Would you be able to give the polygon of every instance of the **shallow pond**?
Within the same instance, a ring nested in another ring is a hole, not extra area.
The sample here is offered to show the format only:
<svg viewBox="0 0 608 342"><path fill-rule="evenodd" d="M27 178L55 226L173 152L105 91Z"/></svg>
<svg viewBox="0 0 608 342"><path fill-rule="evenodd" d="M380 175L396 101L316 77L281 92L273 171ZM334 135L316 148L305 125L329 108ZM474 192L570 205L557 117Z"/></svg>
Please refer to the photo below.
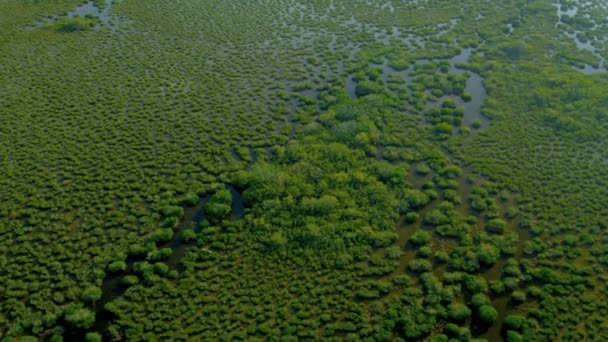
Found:
<svg viewBox="0 0 608 342"><path fill-rule="evenodd" d="M114 0L106 0L104 8L102 10L92 2L81 5L63 15L57 14L52 15L29 26L25 27L26 30L34 29L53 23L62 18L72 18L90 16L97 17L102 24L111 27L114 32L117 28L120 21L118 17L111 15L112 7L114 3ZM98 24L97 28L99 28Z"/></svg>
<svg viewBox="0 0 608 342"><path fill-rule="evenodd" d="M481 115L481 107L487 96L487 92L482 82L483 80L479 74L458 68L458 64L465 64L469 62L470 57L474 50L469 47L461 50L459 54L450 59L450 72L455 74L462 75L468 72L469 76L466 82L465 91L473 95L469 102L465 102L460 98L456 98L458 105L465 109L463 120L463 124L470 126L474 121L479 120L481 123L481 130L489 127L490 123L489 119Z"/></svg>
<svg viewBox="0 0 608 342"><path fill-rule="evenodd" d="M93 2L89 2L85 4L78 7L72 11L67 13L67 17L70 18L79 17L77 16L84 17L90 15L98 17L104 24L108 24L111 19L110 13L113 4L113 0L106 0L105 6L103 10L96 6Z"/></svg>
<svg viewBox="0 0 608 342"><path fill-rule="evenodd" d="M463 119L463 124L470 126L477 120L481 122L481 129L489 128L490 120L481 114L481 108L487 96L487 92L482 82L482 77L478 74L458 67L459 64L465 64L469 62L470 57L474 50L471 48L463 48L459 54L450 59L450 67L449 72L454 74L461 75L468 74L469 76L466 82L465 91L473 95L469 102L464 102L460 96L445 96L440 98L436 103L430 106L438 105L446 98L450 98L457 102L459 107L464 109L465 113ZM386 84L389 76L395 74L402 76L406 85L411 83L411 78L410 73L413 69L413 65L404 70L397 70L391 67L385 58L383 64L376 66L382 69L382 77L386 86ZM356 91L357 81L354 80L355 74L350 74L345 79L345 90L349 97L354 99L357 98ZM431 60L425 59L416 60L416 64L428 64Z"/></svg>
<svg viewBox="0 0 608 342"><path fill-rule="evenodd" d="M470 101L464 102L463 106L465 110L463 121L463 123L470 126L475 120L479 120L481 123L481 129L489 128L490 120L481 114L481 108L487 96L487 92L482 83L482 79L480 75L472 72L471 75L467 80L465 90L473 95Z"/></svg>
<svg viewBox="0 0 608 342"><path fill-rule="evenodd" d="M576 31L572 32L563 32L562 34L572 39L576 45L577 49L581 51L589 51L598 58L599 62L598 66L586 65L582 68L574 67L575 70L589 75L603 73L608 71L605 65L606 59L598 53L597 48L593 44L593 40L586 40L584 41L579 38L580 31ZM562 16L566 15L572 17L576 16L578 13L578 7L574 7L566 9L565 10L561 4L553 4L557 9L558 20L555 25L556 29L562 21ZM584 16L588 18L588 15Z"/></svg>
<svg viewBox="0 0 608 342"><path fill-rule="evenodd" d="M599 67L595 67L591 65L586 65L582 68L575 68L575 70L579 71L585 74L590 75L599 74L608 72L608 70L604 64L604 60L602 60Z"/></svg>

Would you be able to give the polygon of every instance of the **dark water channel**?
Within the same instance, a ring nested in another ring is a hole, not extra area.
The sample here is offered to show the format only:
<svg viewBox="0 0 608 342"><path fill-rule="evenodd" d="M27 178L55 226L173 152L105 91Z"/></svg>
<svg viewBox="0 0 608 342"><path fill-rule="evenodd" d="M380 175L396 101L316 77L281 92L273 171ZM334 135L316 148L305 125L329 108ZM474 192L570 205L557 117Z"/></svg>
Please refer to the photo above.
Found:
<svg viewBox="0 0 608 342"><path fill-rule="evenodd" d="M506 200L497 195L492 196L501 209L500 217L507 222L506 232L513 232L519 235L516 251L513 256L502 256L493 266L481 266L478 273L489 281L500 280L506 260L511 257L519 260L522 256L524 244L532 238L529 231L519 228L521 220L519 216L510 219L504 216L504 209L509 206L518 206L514 195L510 194ZM407 274L415 278L415 274L410 274L407 269L408 263L416 257L415 250L408 241L413 234L420 229L430 229L423 223L425 214L436 207L443 200L439 197L417 212L421 215L416 222L408 223L400 222L396 229L399 237L397 243L403 250L403 254L399 262L399 266L389 277L401 274ZM502 295L490 295L492 306L499 312L496 321L492 324L471 324L471 331L473 335L492 341L503 341L502 332L504 320L511 307L511 297L508 293ZM487 220L483 218L471 206L469 200L473 187L481 185L483 178L480 174L473 181L469 180L470 175L476 175L473 169L465 165L459 164L463 171L462 175L457 178L459 185L457 191L462 201L456 208L463 216L474 215L479 218L473 228L473 234L482 232ZM423 184L433 179L432 173L425 175L417 174L413 166L407 176L408 181L415 189L422 190ZM448 238L439 238L435 237L430 244L434 250L450 250L457 245L455 240ZM435 265L433 267L433 273L439 277L446 269L445 265Z"/></svg>
<svg viewBox="0 0 608 342"><path fill-rule="evenodd" d="M182 271L181 261L189 250L197 245L197 241L185 241L183 238L183 232L187 229L193 229L197 235L200 231L201 224L205 218L204 207L212 196L208 195L201 198L197 204L190 206L184 206L184 214L182 218L175 228L173 238L169 241L157 244L157 249L167 248L171 248L172 254L166 259L163 262L172 270ZM127 290L128 286L121 283L122 279L127 275L137 275L134 271L134 263L147 260L145 256L129 256L126 261L128 266L125 271L114 273L107 273L101 287L102 291L102 296L100 300L95 303L96 320L92 330L102 333L107 331L107 328L113 319L113 315L104 308L105 305L120 296ZM231 185L225 185L226 189L230 190L232 197L232 213L229 219L234 220L243 218L245 210L240 191ZM205 249L211 253L214 251Z"/></svg>

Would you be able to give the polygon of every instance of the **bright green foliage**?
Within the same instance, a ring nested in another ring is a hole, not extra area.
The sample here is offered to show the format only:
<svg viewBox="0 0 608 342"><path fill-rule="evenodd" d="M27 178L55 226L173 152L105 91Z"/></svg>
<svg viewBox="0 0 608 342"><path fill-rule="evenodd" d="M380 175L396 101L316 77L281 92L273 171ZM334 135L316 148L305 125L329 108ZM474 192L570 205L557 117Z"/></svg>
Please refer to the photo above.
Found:
<svg viewBox="0 0 608 342"><path fill-rule="evenodd" d="M227 189L222 189L215 193L211 198L205 205L204 207L207 219L211 222L218 222L227 217L232 211L232 196L231 192Z"/></svg>
<svg viewBox="0 0 608 342"><path fill-rule="evenodd" d="M504 220L500 219L496 218L498 219L493 219L488 221L486 225L486 229L490 232L497 233L503 233L507 225L507 224Z"/></svg>
<svg viewBox="0 0 608 342"><path fill-rule="evenodd" d="M139 279L134 275L126 275L121 279L121 283L125 285L133 285L139 282Z"/></svg>
<svg viewBox="0 0 608 342"><path fill-rule="evenodd" d="M102 337L99 333L95 332L90 332L85 335L85 341L88 342L100 342L102 341Z"/></svg>
<svg viewBox="0 0 608 342"><path fill-rule="evenodd" d="M415 260L411 260L408 264L409 269L413 271L414 272L421 273L430 271L432 268L432 263L429 261L425 259L413 259Z"/></svg>
<svg viewBox="0 0 608 342"><path fill-rule="evenodd" d="M65 320L72 325L77 328L82 329L86 329L92 326L95 320L95 313L88 309L82 308L69 308L66 312L65 316Z"/></svg>
<svg viewBox="0 0 608 342"><path fill-rule="evenodd" d="M476 307L480 307L485 305L490 304L490 300L486 294L482 293L475 293L471 298L471 304Z"/></svg>
<svg viewBox="0 0 608 342"><path fill-rule="evenodd" d="M467 275L464 278L464 284L467 290L471 292L472 293L486 293L488 290L488 284L487 280L483 277L479 276Z"/></svg>
<svg viewBox="0 0 608 342"><path fill-rule="evenodd" d="M430 247L426 246L423 246L418 249L417 254L420 257L425 258L429 257L432 253L432 249Z"/></svg>
<svg viewBox="0 0 608 342"><path fill-rule="evenodd" d="M461 303L453 303L449 305L448 310L448 314L450 318L456 320L460 321L465 319L471 315L471 311L465 304Z"/></svg>
<svg viewBox="0 0 608 342"><path fill-rule="evenodd" d="M523 291L519 290L512 292L512 300L517 303L521 303L525 302L526 298L526 293Z"/></svg>
<svg viewBox="0 0 608 342"><path fill-rule="evenodd" d="M439 170L439 174L445 177L449 178L453 178L458 176L462 174L462 172L463 172L461 168L455 165L449 165Z"/></svg>
<svg viewBox="0 0 608 342"><path fill-rule="evenodd" d="M169 266L167 264L160 262L154 264L154 272L158 274L167 274L170 270Z"/></svg>
<svg viewBox="0 0 608 342"><path fill-rule="evenodd" d="M426 175L430 173L432 171L429 166L423 163L420 163L416 165L415 169L416 173L420 174L421 175Z"/></svg>
<svg viewBox="0 0 608 342"><path fill-rule="evenodd" d="M478 312L479 318L483 321L489 323L493 323L496 319L498 314L497 310L493 307L489 305L483 305L479 307Z"/></svg>
<svg viewBox="0 0 608 342"><path fill-rule="evenodd" d="M49 340L49 342L63 342L64 340L63 336L56 334L52 336L51 336Z"/></svg>
<svg viewBox="0 0 608 342"><path fill-rule="evenodd" d="M95 286L89 286L84 289L82 293L81 298L84 302L94 302L100 299L102 295L102 291L99 287Z"/></svg>
<svg viewBox="0 0 608 342"><path fill-rule="evenodd" d="M438 334L431 336L429 340L431 342L447 342L449 339L447 335L441 334Z"/></svg>
<svg viewBox="0 0 608 342"><path fill-rule="evenodd" d="M155 230L151 237L150 236L150 241L155 242L159 242L170 241L173 237L174 234L172 229L171 228L176 225L178 221L175 217L171 217L168 219L171 219L173 223L169 224L169 228L163 228Z"/></svg>
<svg viewBox="0 0 608 342"><path fill-rule="evenodd" d="M481 126L482 125L481 120L477 119L474 119L472 123L472 127L476 129L479 129Z"/></svg>
<svg viewBox="0 0 608 342"><path fill-rule="evenodd" d="M430 241L431 237L431 233L425 230L419 230L415 233L414 233L410 239L411 243L412 243L416 245L424 245L426 244Z"/></svg>
<svg viewBox="0 0 608 342"><path fill-rule="evenodd" d="M411 208L417 209L427 205L430 199L428 195L421 191L415 189L411 189L406 191L404 195L405 199Z"/></svg>
<svg viewBox="0 0 608 342"><path fill-rule="evenodd" d="M366 249L388 246L396 238L393 227L397 217L397 200L389 185L398 186L401 182L394 182L392 177L387 177L386 170L370 160L360 151L336 142L314 141L289 144L275 166L257 165L245 177L246 189L243 194L244 199L252 208L252 215L245 218L257 240L265 250L274 254L292 256L296 254L331 264L360 257Z"/></svg>
<svg viewBox="0 0 608 342"><path fill-rule="evenodd" d="M488 243L482 243L477 246L477 251L478 257L480 262L486 265L491 265L497 262L500 256L500 250L496 247Z"/></svg>
<svg viewBox="0 0 608 342"><path fill-rule="evenodd" d="M406 222L411 223L416 222L419 218L419 214L415 212L410 212L406 214L405 217Z"/></svg>
<svg viewBox="0 0 608 342"><path fill-rule="evenodd" d="M168 206L162 209L162 214L167 217L175 217L179 219L180 218L184 215L184 210L182 207L178 206Z"/></svg>
<svg viewBox="0 0 608 342"><path fill-rule="evenodd" d="M108 268L107 266L108 271L114 273L126 270L127 266L125 262L121 260L118 260L108 264Z"/></svg>
<svg viewBox="0 0 608 342"><path fill-rule="evenodd" d="M430 225L437 226L444 224L449 223L449 217L439 209L433 209L424 216L424 221L425 223Z"/></svg>
<svg viewBox="0 0 608 342"><path fill-rule="evenodd" d="M357 96L363 97L364 96L372 94L377 94L381 93L384 89L384 87L376 82L370 81L362 81L357 84L356 91Z"/></svg>
<svg viewBox="0 0 608 342"><path fill-rule="evenodd" d="M512 314L513 315L508 315L505 319L504 323L509 329L516 330L520 330L523 328L526 321L526 318L520 315Z"/></svg>
<svg viewBox="0 0 608 342"><path fill-rule="evenodd" d="M517 332L512 330L508 330L506 333L506 341L509 342L524 342L525 340L523 336Z"/></svg>
<svg viewBox="0 0 608 342"><path fill-rule="evenodd" d="M191 229L185 229L182 234L182 238L186 241L191 241L195 239L197 235L195 231L194 230L190 228Z"/></svg>
<svg viewBox="0 0 608 342"><path fill-rule="evenodd" d="M148 253L146 257L146 260L151 261L157 261L165 259L169 257L172 253L172 249L170 248L164 248L156 250L155 250Z"/></svg>

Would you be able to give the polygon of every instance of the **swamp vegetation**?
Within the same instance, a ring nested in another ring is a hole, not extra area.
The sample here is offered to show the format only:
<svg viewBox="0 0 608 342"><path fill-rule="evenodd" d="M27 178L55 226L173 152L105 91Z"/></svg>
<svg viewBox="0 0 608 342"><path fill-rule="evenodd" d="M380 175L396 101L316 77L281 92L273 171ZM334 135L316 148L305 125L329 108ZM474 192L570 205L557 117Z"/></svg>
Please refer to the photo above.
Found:
<svg viewBox="0 0 608 342"><path fill-rule="evenodd" d="M608 337L608 75L608 5L602 0L507 0L500 1L392 0L191 0L171 1L149 0L0 0L0 338L4 341L304 340L431 341L607 341Z"/></svg>

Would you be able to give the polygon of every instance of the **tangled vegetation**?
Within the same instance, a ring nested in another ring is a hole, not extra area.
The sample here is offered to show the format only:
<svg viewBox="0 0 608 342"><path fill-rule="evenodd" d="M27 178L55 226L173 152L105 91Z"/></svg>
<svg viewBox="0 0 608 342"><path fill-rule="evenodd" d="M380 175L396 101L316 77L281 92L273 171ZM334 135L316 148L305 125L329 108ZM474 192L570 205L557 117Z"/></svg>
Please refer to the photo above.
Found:
<svg viewBox="0 0 608 342"><path fill-rule="evenodd" d="M7 0L0 2L0 302L0 337L3 341L220 340L392 340L467 341L606 340L608 328L608 189L608 105L607 50L608 7L599 0L418 1L232 0L131 0L81 1Z"/></svg>

